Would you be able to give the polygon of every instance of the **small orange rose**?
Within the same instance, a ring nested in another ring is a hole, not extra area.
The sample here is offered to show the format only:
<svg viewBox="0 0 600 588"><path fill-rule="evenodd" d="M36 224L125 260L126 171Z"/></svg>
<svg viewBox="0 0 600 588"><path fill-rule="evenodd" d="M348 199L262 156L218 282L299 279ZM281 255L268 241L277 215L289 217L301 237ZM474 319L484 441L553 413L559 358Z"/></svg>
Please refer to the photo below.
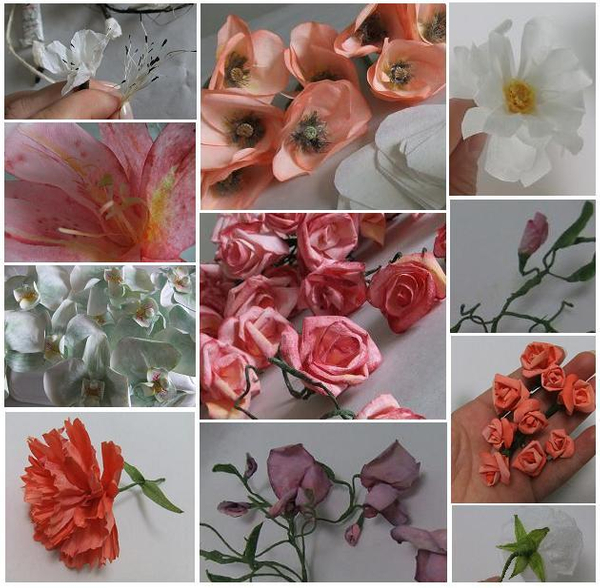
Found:
<svg viewBox="0 0 600 588"><path fill-rule="evenodd" d="M586 413L592 413L595 409L595 392L593 387L590 383L580 379L576 374L569 374L565 380L564 386L558 397L558 403L563 404L568 415L572 415L574 411Z"/></svg>
<svg viewBox="0 0 600 588"><path fill-rule="evenodd" d="M518 405L529 397L529 392L521 380L511 378L500 374L496 374L494 379L493 388L493 400L495 409L498 414L514 410Z"/></svg>
<svg viewBox="0 0 600 588"><path fill-rule="evenodd" d="M544 389L551 392L559 392L564 386L566 375L563 369L557 365L552 365L541 374L541 384Z"/></svg>
<svg viewBox="0 0 600 588"><path fill-rule="evenodd" d="M499 450L503 448L510 449L512 445L516 428L516 424L505 418L499 419L494 419L483 429L482 434L485 440L492 445L495 449Z"/></svg>
<svg viewBox="0 0 600 588"><path fill-rule="evenodd" d="M564 429L556 429L551 431L549 439L546 442L545 447L546 453L554 459L561 458L568 458L573 456L575 452L575 444L573 439L568 435Z"/></svg>
<svg viewBox="0 0 600 588"><path fill-rule="evenodd" d="M521 356L522 373L524 377L529 378L539 375L549 368L554 365L559 365L563 360L565 356L564 350L558 346L543 342L532 342L526 347Z"/></svg>
<svg viewBox="0 0 600 588"><path fill-rule="evenodd" d="M533 398L529 398L520 403L514 411L514 422L517 424L519 431L527 435L532 435L540 431L546 427L548 422L544 413L540 411L540 404L538 400Z"/></svg>
<svg viewBox="0 0 600 588"><path fill-rule="evenodd" d="M537 441L532 441L523 449L522 449L513 462L512 466L531 477L537 477L541 472L547 461L546 456L539 442Z"/></svg>
<svg viewBox="0 0 600 588"><path fill-rule="evenodd" d="M491 453L487 452L482 452L480 455L480 462L481 464L478 471L486 485L491 487L500 482L503 484L508 485L510 478L510 474L508 458L502 454L498 452Z"/></svg>

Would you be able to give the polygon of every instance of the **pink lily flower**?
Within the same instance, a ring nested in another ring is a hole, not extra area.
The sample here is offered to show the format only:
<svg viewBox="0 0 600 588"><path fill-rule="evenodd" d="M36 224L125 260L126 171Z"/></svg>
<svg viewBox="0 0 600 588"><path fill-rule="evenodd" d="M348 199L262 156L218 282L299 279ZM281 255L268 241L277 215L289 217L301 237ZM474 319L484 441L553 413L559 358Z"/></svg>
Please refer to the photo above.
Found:
<svg viewBox="0 0 600 588"><path fill-rule="evenodd" d="M181 253L195 243L195 129L193 124L168 124L153 143L145 124L99 124L102 141L97 140L76 124L32 123L7 128L5 144L5 170L16 177L19 181L7 181L5 187L5 257L7 261L174 261L180 259Z"/></svg>

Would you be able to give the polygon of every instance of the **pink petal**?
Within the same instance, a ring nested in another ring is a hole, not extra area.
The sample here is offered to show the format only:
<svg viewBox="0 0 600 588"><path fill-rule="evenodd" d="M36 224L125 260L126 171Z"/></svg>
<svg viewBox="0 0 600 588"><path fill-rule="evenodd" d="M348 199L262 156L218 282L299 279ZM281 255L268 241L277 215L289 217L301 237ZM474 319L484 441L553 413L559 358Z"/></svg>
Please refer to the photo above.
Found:
<svg viewBox="0 0 600 588"><path fill-rule="evenodd" d="M397 526L391 532L392 538L399 543L407 541L413 544L417 549L421 549L436 553L445 554L447 551L447 534L445 529L438 530L431 532L411 526Z"/></svg>
<svg viewBox="0 0 600 588"><path fill-rule="evenodd" d="M409 489L419 476L420 464L413 458L411 454L396 441L381 454L362 468L360 476L362 485L369 489L377 483L383 482L388 484L399 490Z"/></svg>
<svg viewBox="0 0 600 588"><path fill-rule="evenodd" d="M315 460L301 444L296 444L273 449L270 452L267 461L267 468L269 480L276 496L280 498L284 496L291 490L295 490L300 487L303 478L308 469L315 464Z"/></svg>

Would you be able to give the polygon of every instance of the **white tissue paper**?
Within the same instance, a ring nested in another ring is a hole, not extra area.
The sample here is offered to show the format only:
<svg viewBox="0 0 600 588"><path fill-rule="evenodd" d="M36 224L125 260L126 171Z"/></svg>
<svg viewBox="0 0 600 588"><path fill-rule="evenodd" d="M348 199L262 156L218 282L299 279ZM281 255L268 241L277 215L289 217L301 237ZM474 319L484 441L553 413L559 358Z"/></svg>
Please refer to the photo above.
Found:
<svg viewBox="0 0 600 588"><path fill-rule="evenodd" d="M583 547L583 536L574 519L563 511L547 507L536 506L527 508L516 509L514 513L518 515L527 532L539 528L548 527L550 531L541 543L538 551L543 559L546 577L546 582L558 581L566 576L572 576L579 561ZM503 525L498 544L514 542L514 521L512 517ZM521 575L523 580L531 582L539 581L529 566ZM511 553L498 550L503 566Z"/></svg>
<svg viewBox="0 0 600 588"><path fill-rule="evenodd" d="M378 128L374 142L357 151L343 161L337 168L334 182L339 194L338 209L402 209L406 210L431 209L442 209L445 205L446 141L445 105L421 105L402 110L388 116Z"/></svg>

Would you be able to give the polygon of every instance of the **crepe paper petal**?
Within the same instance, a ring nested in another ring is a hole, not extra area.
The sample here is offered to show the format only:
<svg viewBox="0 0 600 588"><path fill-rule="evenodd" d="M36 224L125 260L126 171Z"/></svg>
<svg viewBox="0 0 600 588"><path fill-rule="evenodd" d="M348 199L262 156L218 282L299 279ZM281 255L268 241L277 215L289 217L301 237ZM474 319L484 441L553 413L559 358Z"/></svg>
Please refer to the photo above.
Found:
<svg viewBox="0 0 600 588"><path fill-rule="evenodd" d="M500 482L505 485L508 485L510 481L510 473L508 457L499 452L490 453L488 452L480 452L480 465L478 472L485 484L490 487L495 485Z"/></svg>
<svg viewBox="0 0 600 588"><path fill-rule="evenodd" d="M511 463L512 467L519 470L528 476L532 477L536 477L540 474L547 462L546 456L542 447L538 441L534 440L529 442L516 456Z"/></svg>
<svg viewBox="0 0 600 588"><path fill-rule="evenodd" d="M236 518L243 516L248 513L253 504L246 502L241 502L223 501L218 504L217 509L220 513Z"/></svg>
<svg viewBox="0 0 600 588"><path fill-rule="evenodd" d="M168 124L156 139L146 158L141 184L148 208L149 218L142 242L142 256L157 260L173 260L179 258L181 252L193 245L195 238L195 129L192 124Z"/></svg>
<svg viewBox="0 0 600 588"><path fill-rule="evenodd" d="M379 483L384 483L388 484L397 490L406 490L412 486L419 477L420 464L413 457L398 441L394 441L388 448L377 457L362 467L360 475L361 482L364 487L370 488Z"/></svg>
<svg viewBox="0 0 600 588"><path fill-rule="evenodd" d="M406 407L401 407L395 397L390 394L380 394L372 400L356 414L356 419L359 420L367 419L372 420L416 420L425 419L425 417L416 413Z"/></svg>
<svg viewBox="0 0 600 588"><path fill-rule="evenodd" d="M566 433L565 429L555 429L550 432L550 436L545 444L545 452L554 459L561 458L568 458L573 456L575 452L575 441Z"/></svg>
<svg viewBox="0 0 600 588"><path fill-rule="evenodd" d="M180 357L176 364L170 370L189 376L196 376L195 363L196 365L195 344L194 340L189 334L183 333L172 326L169 326L156 334L155 339L169 344L179 353Z"/></svg>
<svg viewBox="0 0 600 588"><path fill-rule="evenodd" d="M392 538L399 543L410 542L415 548L425 550L434 553L447 554L447 536L446 529L442 529L432 532L410 526L398 526L391 530Z"/></svg>
<svg viewBox="0 0 600 588"><path fill-rule="evenodd" d="M447 555L434 553L424 550L417 551L415 579L418 582L447 582Z"/></svg>
<svg viewBox="0 0 600 588"><path fill-rule="evenodd" d="M155 341L133 338L124 338L117 343L111 355L111 368L128 378L131 385L145 380L146 375L149 368L160 368L172 371L181 358L181 354L170 344L160 341Z"/></svg>
<svg viewBox="0 0 600 588"><path fill-rule="evenodd" d="M564 405L567 414L571 415L575 412L592 413L595 409L595 391L591 383L581 379L575 374L570 374L566 377L563 389L560 392L557 399L558 403Z"/></svg>
<svg viewBox="0 0 600 588"><path fill-rule="evenodd" d="M98 123L102 142L115 154L129 180L134 194L140 193L142 175L144 163L153 143L147 125L142 123L116 124L112 123Z"/></svg>
<svg viewBox="0 0 600 588"><path fill-rule="evenodd" d="M315 462L313 456L306 450L302 444L296 444L270 450L267 462L267 470L270 483L275 494L279 499L283 496L291 489L297 490L306 472Z"/></svg>
<svg viewBox="0 0 600 588"><path fill-rule="evenodd" d="M44 349L46 323L43 317L27 311L7 311L5 314L5 331L4 333L6 345L10 350L21 353L35 353L42 352Z"/></svg>
<svg viewBox="0 0 600 588"><path fill-rule="evenodd" d="M547 369L555 365L560 365L565 357L565 352L562 347L545 342L532 342L527 345L520 357L522 369L522 373L524 377L531 378L540 375Z"/></svg>
<svg viewBox="0 0 600 588"><path fill-rule="evenodd" d="M38 275L38 289L40 293L41 303L47 308L51 310L56 310L68 295L70 291L69 273L65 268L58 266L36 266L36 270Z"/></svg>
<svg viewBox="0 0 600 588"><path fill-rule="evenodd" d="M103 334L102 330L96 321L85 315L79 314L72 319L67 325L65 333L65 344L70 350L74 350L78 345L92 335L97 334Z"/></svg>

